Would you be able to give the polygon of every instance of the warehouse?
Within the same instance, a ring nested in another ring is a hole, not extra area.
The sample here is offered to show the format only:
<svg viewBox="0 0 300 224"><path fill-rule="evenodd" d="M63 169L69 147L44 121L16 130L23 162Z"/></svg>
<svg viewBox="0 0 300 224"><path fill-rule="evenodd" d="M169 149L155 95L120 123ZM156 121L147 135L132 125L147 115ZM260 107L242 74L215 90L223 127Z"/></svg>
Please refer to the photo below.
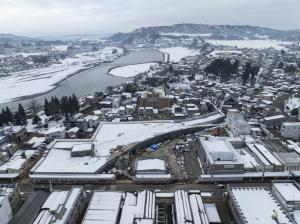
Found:
<svg viewBox="0 0 300 224"><path fill-rule="evenodd" d="M285 212L279 203L274 197L271 192L268 188L260 187L232 187L228 189L229 201L229 205L232 213L237 223L242 224L254 223L258 223L279 224L277 223L286 224L293 224L292 220L288 213Z"/></svg>

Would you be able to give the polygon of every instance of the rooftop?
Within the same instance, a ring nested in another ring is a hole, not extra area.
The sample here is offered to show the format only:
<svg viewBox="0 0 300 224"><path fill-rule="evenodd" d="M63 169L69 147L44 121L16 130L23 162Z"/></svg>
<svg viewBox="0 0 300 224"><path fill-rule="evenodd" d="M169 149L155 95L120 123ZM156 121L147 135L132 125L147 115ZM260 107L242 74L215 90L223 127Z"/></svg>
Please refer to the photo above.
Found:
<svg viewBox="0 0 300 224"><path fill-rule="evenodd" d="M287 224L293 222L287 216L280 205L276 200L271 193L269 189L265 188L245 187L238 187L234 188L230 188L230 191L233 198L234 203L238 209L238 211L245 223L257 223L266 224L264 223L272 224L283 223ZM274 214L277 214L278 222L273 219Z"/></svg>

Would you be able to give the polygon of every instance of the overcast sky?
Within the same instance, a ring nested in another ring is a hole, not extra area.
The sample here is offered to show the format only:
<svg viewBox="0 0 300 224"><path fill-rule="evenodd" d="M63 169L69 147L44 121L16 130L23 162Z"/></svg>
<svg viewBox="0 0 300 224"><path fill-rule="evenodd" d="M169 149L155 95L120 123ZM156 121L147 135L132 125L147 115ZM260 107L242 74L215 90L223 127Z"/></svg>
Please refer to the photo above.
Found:
<svg viewBox="0 0 300 224"><path fill-rule="evenodd" d="M178 23L201 23L210 24L257 25L287 30L288 29L300 29L300 0L0 0L0 33L10 33L28 35L54 35L88 33L103 33L126 32L144 26L167 25Z"/></svg>

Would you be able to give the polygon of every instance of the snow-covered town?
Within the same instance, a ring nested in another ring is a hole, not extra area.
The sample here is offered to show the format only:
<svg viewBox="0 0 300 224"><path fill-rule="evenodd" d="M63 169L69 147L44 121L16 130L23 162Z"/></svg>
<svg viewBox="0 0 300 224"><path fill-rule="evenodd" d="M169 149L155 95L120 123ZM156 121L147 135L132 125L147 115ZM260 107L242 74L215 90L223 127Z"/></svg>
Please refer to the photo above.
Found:
<svg viewBox="0 0 300 224"><path fill-rule="evenodd" d="M105 35L92 34L21 36L10 34L0 34L0 224L193 224L300 224L300 31L296 29L279 29L247 25L214 25L183 23L172 25L142 26L132 31L126 28L123 21L124 29ZM98 3L80 8L83 15L92 8L98 9ZM79 25L90 16L80 18L73 21ZM99 21L111 21L107 18L86 25L86 30Z"/></svg>

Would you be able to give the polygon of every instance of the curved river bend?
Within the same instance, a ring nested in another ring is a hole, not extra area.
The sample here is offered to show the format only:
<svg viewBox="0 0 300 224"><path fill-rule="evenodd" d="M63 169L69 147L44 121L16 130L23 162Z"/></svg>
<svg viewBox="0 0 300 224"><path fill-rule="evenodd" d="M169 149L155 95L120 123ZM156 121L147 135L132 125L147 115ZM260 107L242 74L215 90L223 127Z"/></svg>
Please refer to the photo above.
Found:
<svg viewBox="0 0 300 224"><path fill-rule="evenodd" d="M22 99L7 103L0 104L0 108L8 106L14 110L20 102L25 106L33 99L38 103L43 103L45 98L51 98L51 96L56 96L59 98L63 96L68 96L74 93L78 96L84 96L93 93L97 91L103 91L109 86L114 86L119 85L133 79L113 76L106 74L109 70L115 67L128 65L133 64L144 63L158 61L163 61L163 55L161 52L150 49L145 49L137 51L130 51L129 54L122 57L110 63L100 65L82 72L73 75L59 83L56 88L51 91L47 93L43 93L33 97L25 97Z"/></svg>

